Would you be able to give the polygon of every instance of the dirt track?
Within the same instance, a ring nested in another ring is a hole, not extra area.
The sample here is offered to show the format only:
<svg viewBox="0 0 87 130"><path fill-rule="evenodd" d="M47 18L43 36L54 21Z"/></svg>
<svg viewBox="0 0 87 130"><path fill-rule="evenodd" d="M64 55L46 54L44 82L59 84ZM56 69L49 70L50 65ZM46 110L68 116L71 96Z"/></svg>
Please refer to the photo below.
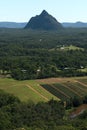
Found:
<svg viewBox="0 0 87 130"><path fill-rule="evenodd" d="M87 108L87 104L82 104L84 105L79 106L76 110L70 113L70 118L74 118L83 113Z"/></svg>
<svg viewBox="0 0 87 130"><path fill-rule="evenodd" d="M44 79L41 79L35 80L43 83L55 83L58 82L56 83L60 82L69 81L71 79L69 78L48 78Z"/></svg>
<svg viewBox="0 0 87 130"><path fill-rule="evenodd" d="M48 98L47 98L37 91L32 87L31 86L27 84L26 86L39 95L47 101L48 101Z"/></svg>
<svg viewBox="0 0 87 130"><path fill-rule="evenodd" d="M87 84L81 82L77 80L74 81L76 82L86 87L87 87Z"/></svg>

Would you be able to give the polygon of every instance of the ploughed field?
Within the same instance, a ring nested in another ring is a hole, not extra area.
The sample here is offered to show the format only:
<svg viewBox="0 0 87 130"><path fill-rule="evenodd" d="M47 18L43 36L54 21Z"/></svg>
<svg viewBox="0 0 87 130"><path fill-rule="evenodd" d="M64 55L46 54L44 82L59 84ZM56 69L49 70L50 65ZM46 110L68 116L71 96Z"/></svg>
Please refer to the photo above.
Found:
<svg viewBox="0 0 87 130"><path fill-rule="evenodd" d="M39 101L47 101L53 98L56 100L60 100L62 99L64 101L72 97L76 96L81 97L85 97L83 96L87 95L87 77L76 77L74 78L53 78L33 80L18 81L13 79L4 78L0 78L0 89L1 89L9 93L11 93L18 97L23 101L32 101L36 103Z"/></svg>
<svg viewBox="0 0 87 130"><path fill-rule="evenodd" d="M43 89L44 88L51 93L60 99L62 99L64 101L68 99L73 98L75 96L77 96L81 98L85 96L86 94L87 96L87 77L81 77L77 78L58 78L60 79L56 78L54 79L55 78L51 79L41 80L42 84Z"/></svg>

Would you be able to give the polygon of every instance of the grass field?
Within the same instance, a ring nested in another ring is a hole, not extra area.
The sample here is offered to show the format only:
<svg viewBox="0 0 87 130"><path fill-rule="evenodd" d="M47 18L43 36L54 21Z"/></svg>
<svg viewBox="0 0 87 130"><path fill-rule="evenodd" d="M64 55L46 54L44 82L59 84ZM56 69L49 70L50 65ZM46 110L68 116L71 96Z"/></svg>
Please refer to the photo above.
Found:
<svg viewBox="0 0 87 130"><path fill-rule="evenodd" d="M67 46L69 45L65 46L59 46L55 48L50 49L50 51L60 50L64 51L73 50L73 51L80 50L84 51L84 49L83 48L72 45Z"/></svg>
<svg viewBox="0 0 87 130"><path fill-rule="evenodd" d="M70 98L74 96L83 97L85 95L87 95L87 77L81 77L77 78L78 77L74 78L53 78L37 80L31 80L19 81L12 79L4 78L0 78L0 89L2 89L7 92L11 93L20 98L21 101L28 101L30 100L36 103L36 102L41 101L47 101L53 98L53 99L58 100L62 99L63 100L69 99Z"/></svg>
<svg viewBox="0 0 87 130"><path fill-rule="evenodd" d="M20 98L22 102L23 101L27 101L30 100L36 103L36 102L41 101L47 101L53 98L57 100L58 100L58 98L50 93L40 86L40 84L38 84L35 80L31 80L27 81L29 80L23 81L17 81L13 79L4 78L0 78L0 89L2 89L9 93L10 93Z"/></svg>
<svg viewBox="0 0 87 130"><path fill-rule="evenodd" d="M85 49L75 46L72 45L64 47L64 50L83 50Z"/></svg>

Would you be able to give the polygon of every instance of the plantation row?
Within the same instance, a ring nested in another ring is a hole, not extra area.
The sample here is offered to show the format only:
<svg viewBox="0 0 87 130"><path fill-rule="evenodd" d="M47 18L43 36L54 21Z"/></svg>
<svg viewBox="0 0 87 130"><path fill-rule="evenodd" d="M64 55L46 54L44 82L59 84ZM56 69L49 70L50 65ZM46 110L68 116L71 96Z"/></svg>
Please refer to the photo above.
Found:
<svg viewBox="0 0 87 130"><path fill-rule="evenodd" d="M78 79L79 82L83 82L82 83L87 85L87 78L82 78L84 79Z"/></svg>
<svg viewBox="0 0 87 130"><path fill-rule="evenodd" d="M74 96L81 98L85 96L86 94L87 96L87 89L86 84L82 84L84 83L78 81L74 82L67 81L67 82L60 83L48 84L44 84L41 86L51 93L57 97L63 100L64 101L71 98L76 97Z"/></svg>

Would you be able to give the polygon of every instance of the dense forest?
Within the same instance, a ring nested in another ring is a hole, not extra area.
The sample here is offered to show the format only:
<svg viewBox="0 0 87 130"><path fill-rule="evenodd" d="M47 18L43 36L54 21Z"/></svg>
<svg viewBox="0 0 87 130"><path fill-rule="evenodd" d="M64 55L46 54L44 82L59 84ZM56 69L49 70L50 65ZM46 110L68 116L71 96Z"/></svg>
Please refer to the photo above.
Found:
<svg viewBox="0 0 87 130"><path fill-rule="evenodd" d="M58 77L63 76L61 77L79 76L83 76L87 75L87 71L85 71L87 67L87 29L83 28L79 29L70 29L70 28L58 31L58 32L37 31L22 29L7 29L3 28L1 29L0 30L0 73L3 75L8 75L14 78L19 80L30 79L43 78L54 77ZM74 46L74 49L69 49L69 46ZM84 71L81 70L85 69L84 70Z"/></svg>
<svg viewBox="0 0 87 130"><path fill-rule="evenodd" d="M31 101L27 102L22 102L16 97L12 95L0 90L0 130L86 130L87 128L87 111L84 111L83 114L80 115L73 120L74 119L70 119L69 115L66 114L68 110L68 108L65 108L63 103L62 101L58 101L51 99L50 101L46 102L39 102L36 104ZM78 103L81 103L80 99L76 100L76 98L74 98L72 104L73 102L74 107L75 107L81 104ZM87 95L84 99L85 103L87 103ZM68 106L70 106L69 103Z"/></svg>

